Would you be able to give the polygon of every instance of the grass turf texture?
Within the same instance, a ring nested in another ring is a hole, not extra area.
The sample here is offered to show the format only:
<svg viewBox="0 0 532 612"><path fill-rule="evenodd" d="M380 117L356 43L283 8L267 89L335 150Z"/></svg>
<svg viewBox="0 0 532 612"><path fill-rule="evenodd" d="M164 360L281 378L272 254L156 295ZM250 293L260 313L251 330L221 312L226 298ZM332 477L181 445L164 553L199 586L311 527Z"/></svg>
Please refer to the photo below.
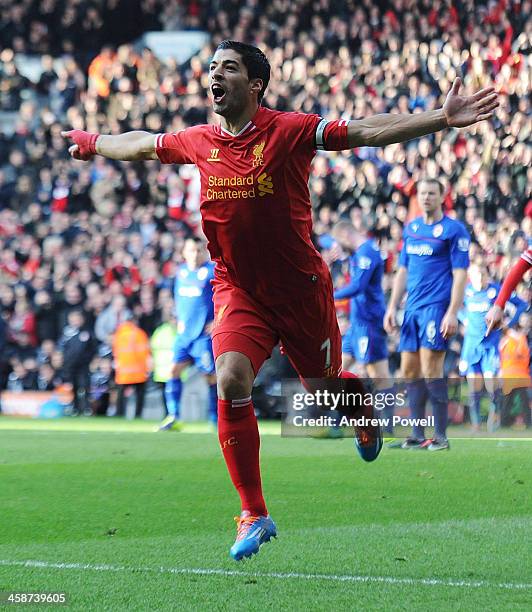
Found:
<svg viewBox="0 0 532 612"><path fill-rule="evenodd" d="M46 422L2 418L0 422L0 591L59 591L68 593L70 610L262 610L266 609L345 610L471 610L530 610L531 590L524 588L504 588L501 584L532 584L528 560L531 526L531 440L456 440L448 453L384 450L376 464L364 464L356 454L350 440L281 439L277 425L266 424L262 443L264 485L269 507L278 526L279 540L264 546L254 559L237 564L227 556L235 534L232 518L239 508L214 435L203 424L188 428L199 433L150 433L153 423L99 419L68 419ZM47 567L14 565L27 560L47 562ZM190 573L195 568L221 573ZM40 605L38 609L61 609Z"/></svg>

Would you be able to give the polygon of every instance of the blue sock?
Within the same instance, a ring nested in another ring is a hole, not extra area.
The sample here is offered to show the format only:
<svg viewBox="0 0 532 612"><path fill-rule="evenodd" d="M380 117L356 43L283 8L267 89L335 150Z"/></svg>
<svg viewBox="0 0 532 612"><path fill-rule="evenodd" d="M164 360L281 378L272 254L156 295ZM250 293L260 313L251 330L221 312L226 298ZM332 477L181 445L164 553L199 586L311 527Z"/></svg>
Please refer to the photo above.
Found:
<svg viewBox="0 0 532 612"><path fill-rule="evenodd" d="M426 384L433 411L435 426L435 439L446 439L446 432L448 417L448 396L447 381L443 378L428 380Z"/></svg>
<svg viewBox="0 0 532 612"><path fill-rule="evenodd" d="M375 393L379 393L381 398L383 398L384 408L380 412L379 416L384 419L388 419L388 425L384 429L385 433L393 434L393 418L395 410L395 386L393 386L384 389L380 389ZM389 402L390 399L393 394L394 399L393 403Z"/></svg>
<svg viewBox="0 0 532 612"><path fill-rule="evenodd" d="M423 379L419 379L406 383L407 393L410 410L410 417L413 419L423 419L425 416L425 407L427 396L427 388ZM424 428L420 425L413 425L412 437L419 440L425 440Z"/></svg>
<svg viewBox="0 0 532 612"><path fill-rule="evenodd" d="M216 383L209 386L209 403L208 416L209 422L213 423L217 423L218 419L218 402L217 387Z"/></svg>
<svg viewBox="0 0 532 612"><path fill-rule="evenodd" d="M471 424L478 425L480 422L480 404L482 396L482 391L472 391L470 394L470 405L469 407Z"/></svg>
<svg viewBox="0 0 532 612"><path fill-rule="evenodd" d="M495 408L495 411L500 414L501 410L502 400L502 391L499 387L492 392L489 393L489 396L492 403Z"/></svg>
<svg viewBox="0 0 532 612"><path fill-rule="evenodd" d="M179 419L180 413L180 402L182 391L182 382L180 378L175 378L167 381L165 385L165 394L169 415L174 416L174 418Z"/></svg>

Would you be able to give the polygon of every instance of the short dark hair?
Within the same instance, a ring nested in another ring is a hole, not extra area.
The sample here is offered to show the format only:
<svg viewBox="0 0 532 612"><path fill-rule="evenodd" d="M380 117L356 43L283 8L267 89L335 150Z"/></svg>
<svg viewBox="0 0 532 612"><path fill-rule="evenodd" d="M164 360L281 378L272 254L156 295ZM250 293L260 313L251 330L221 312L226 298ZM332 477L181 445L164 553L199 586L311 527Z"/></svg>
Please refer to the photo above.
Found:
<svg viewBox="0 0 532 612"><path fill-rule="evenodd" d="M421 183L433 184L437 186L440 195L443 195L445 193L445 189L443 184L438 178L430 177L421 177L417 182L418 189Z"/></svg>
<svg viewBox="0 0 532 612"><path fill-rule="evenodd" d="M241 42L230 40L224 40L218 46L216 50L224 50L231 49L238 53L241 57L243 63L246 67L249 79L259 78L264 83L258 95L258 101L261 102L270 79L271 68L268 60L264 53L257 47Z"/></svg>

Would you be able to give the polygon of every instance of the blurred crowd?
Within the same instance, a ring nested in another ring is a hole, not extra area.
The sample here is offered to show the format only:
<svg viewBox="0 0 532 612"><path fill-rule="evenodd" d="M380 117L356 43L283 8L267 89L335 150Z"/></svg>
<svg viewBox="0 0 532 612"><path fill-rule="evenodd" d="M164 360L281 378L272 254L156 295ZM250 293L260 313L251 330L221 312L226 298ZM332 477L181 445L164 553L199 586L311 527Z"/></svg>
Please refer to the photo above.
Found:
<svg viewBox="0 0 532 612"><path fill-rule="evenodd" d="M473 236L472 257L486 260L493 281L500 280L532 235L530 86L532 26L530 0L471 1L397 0L390 2L319 0L224 1L24 0L0 0L0 272L0 388L42 389L66 381L89 390L94 381L112 377L112 342L118 326L132 318L149 338L173 313L172 284L186 235L201 235L199 209L199 174L194 167L112 162L99 157L89 164L72 161L60 132L67 127L114 134L129 130L174 131L192 124L215 121L207 94L207 64L219 40L229 37L261 46L270 59L273 74L263 104L282 110L296 110L332 118L358 118L382 112L418 112L440 107L454 77L461 76L466 94L494 84L501 97L494 119L464 131L452 130L384 149L360 148L350 152L317 154L310 181L316 242L340 283L345 275L345 263L338 260L330 229L339 218L369 222L386 259L386 289L390 286L406 220L418 213L414 183L421 175L439 176L446 185L445 211L463 220ZM148 47L137 51L130 42L143 29L207 29L212 41L184 64L158 58ZM32 53L40 57L39 76L32 81L23 72L24 57ZM531 298L523 284L519 290L525 300ZM76 360L69 351L76 345Z"/></svg>

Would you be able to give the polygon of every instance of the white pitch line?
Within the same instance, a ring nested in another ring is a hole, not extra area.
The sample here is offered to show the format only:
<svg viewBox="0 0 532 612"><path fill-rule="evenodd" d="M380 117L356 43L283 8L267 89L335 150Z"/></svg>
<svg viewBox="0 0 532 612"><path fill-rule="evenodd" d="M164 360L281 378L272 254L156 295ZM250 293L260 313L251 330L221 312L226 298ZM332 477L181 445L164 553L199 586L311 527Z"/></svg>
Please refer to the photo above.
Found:
<svg viewBox="0 0 532 612"><path fill-rule="evenodd" d="M119 566L106 564L61 563L35 560L20 561L16 560L0 560L0 566L69 570L84 570L106 572L140 572L166 574L234 576L248 578L264 578L314 580L325 580L339 582L396 584L471 588L496 588L514 590L523 590L532 589L532 584L522 583L495 583L487 581L472 581L380 576L320 574L309 574L293 572L249 572L211 568L180 568Z"/></svg>

